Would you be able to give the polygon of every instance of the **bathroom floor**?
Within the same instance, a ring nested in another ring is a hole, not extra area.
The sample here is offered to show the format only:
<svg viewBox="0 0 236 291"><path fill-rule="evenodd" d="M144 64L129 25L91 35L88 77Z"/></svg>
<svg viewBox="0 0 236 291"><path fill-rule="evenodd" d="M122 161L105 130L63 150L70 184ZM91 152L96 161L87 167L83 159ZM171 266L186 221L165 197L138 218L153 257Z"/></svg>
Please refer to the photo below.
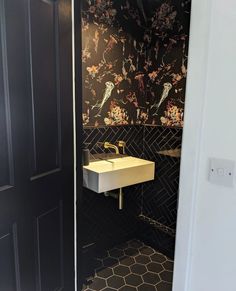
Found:
<svg viewBox="0 0 236 291"><path fill-rule="evenodd" d="M101 255L96 258L96 267L93 276L87 278L87 281L82 290L85 291L96 291L100 290L105 291L113 291L117 290L122 291L172 291L173 261L164 255L138 240L131 240L106 251Z"/></svg>

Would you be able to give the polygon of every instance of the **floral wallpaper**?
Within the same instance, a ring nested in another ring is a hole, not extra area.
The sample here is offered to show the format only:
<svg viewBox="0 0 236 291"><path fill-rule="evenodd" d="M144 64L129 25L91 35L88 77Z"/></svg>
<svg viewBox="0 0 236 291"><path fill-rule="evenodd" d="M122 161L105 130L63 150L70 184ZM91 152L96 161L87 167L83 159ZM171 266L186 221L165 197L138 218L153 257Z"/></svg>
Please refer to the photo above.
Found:
<svg viewBox="0 0 236 291"><path fill-rule="evenodd" d="M190 0L82 0L82 50L83 72L83 126L104 126L134 124L146 124L183 127L185 90L187 70L190 10Z"/></svg>

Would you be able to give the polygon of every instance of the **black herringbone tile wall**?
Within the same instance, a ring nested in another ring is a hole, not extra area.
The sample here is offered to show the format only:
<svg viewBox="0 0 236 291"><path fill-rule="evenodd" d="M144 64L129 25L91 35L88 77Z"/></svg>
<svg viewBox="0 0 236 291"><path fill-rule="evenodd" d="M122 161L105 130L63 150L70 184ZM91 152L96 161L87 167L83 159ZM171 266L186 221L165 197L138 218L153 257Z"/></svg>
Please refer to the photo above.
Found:
<svg viewBox="0 0 236 291"><path fill-rule="evenodd" d="M113 143L119 140L124 140L127 144L126 152L130 155L145 158L156 162L156 167L155 180L144 184L125 188L125 208L120 212L117 207L117 201L112 198L108 198L84 188L82 203L79 207L80 217L79 227L80 243L83 248L84 256L83 261L88 265L89 257L93 258L93 254L105 247L109 248L116 244L132 237L136 237L141 239L148 244L152 245L169 256L173 257L174 247L174 236L176 220L179 172L179 163L180 159L159 154L160 151L179 148L181 147L182 130L178 128L166 128L158 126L118 126L114 127L85 127L83 133L83 142L90 150L91 154L101 153L105 152L101 144L106 141ZM163 231L163 227L167 227L167 231ZM141 213L145 219L140 219ZM169 229L171 236L167 233Z"/></svg>
<svg viewBox="0 0 236 291"><path fill-rule="evenodd" d="M84 246L85 245L105 240L116 241L118 236L123 237L133 232L135 228L135 223L133 226L126 222L133 221L130 217L134 218L137 217L141 210L142 196L142 185L135 185L135 186L124 188L125 198L125 207L121 212L117 208L117 201L111 198L93 192L84 188L82 214L83 212L83 221L80 222L85 226L83 228L84 232L82 238ZM107 151L102 144L106 141L113 143L115 143L120 140L124 140L127 144L126 149L126 154L134 156L141 157L143 153L143 127L137 126L117 126L115 127L85 127L83 131L83 141L85 146L89 148L91 154L103 153Z"/></svg>
<svg viewBox="0 0 236 291"><path fill-rule="evenodd" d="M162 155L160 154L153 155L153 160L156 163L155 180L144 184L143 189L143 214L171 228L176 229L177 204L177 197L179 181L179 177L180 159Z"/></svg>
<svg viewBox="0 0 236 291"><path fill-rule="evenodd" d="M103 144L106 141L110 142L114 144L120 140L126 141L126 154L141 158L143 155L143 142L144 128L141 126L115 126L113 127L84 127L83 134L83 140L84 146L90 150L91 155L108 152L109 150L104 149ZM135 185L130 187L126 187L124 190L125 196L125 207L122 212L117 210L117 203L112 199L101 197L95 193L86 189L83 190L90 194L84 195L84 200L87 205L84 209L88 209L87 214L91 212L93 217L95 215L100 211L109 211L101 205L101 209L97 209L97 199L110 201L112 207L106 206L110 209L115 206L115 215L110 215L105 218L110 220L110 230L109 227L105 228L109 233L108 237L113 235L114 241L117 236L113 234L114 226L114 220L120 216L119 221L126 220L128 215L132 215L132 217L137 217L141 211L142 197L142 185ZM101 226L96 228L96 223L102 218L94 219L92 224L99 233L97 235L95 230L92 235L90 230L88 236L94 235L98 238L102 232L98 231ZM129 228L129 223L127 223L128 229L125 230L126 235L130 233ZM131 226L132 231L136 228Z"/></svg>
<svg viewBox="0 0 236 291"><path fill-rule="evenodd" d="M138 126L125 126L103 127L85 127L83 131L83 141L84 145L90 149L91 154L101 153L107 151L99 144L107 141L113 143L118 142L116 141L122 140L126 141L127 146L126 151L128 155L132 155L137 157L141 157L143 153L143 135L144 127L136 125Z"/></svg>
<svg viewBox="0 0 236 291"><path fill-rule="evenodd" d="M150 159L152 159L156 152L163 150L168 150L172 149L181 148L182 140L182 128L172 127L154 126L150 126L146 125L145 127L144 125L144 149L145 155L146 157L150 157Z"/></svg>
<svg viewBox="0 0 236 291"><path fill-rule="evenodd" d="M182 128L168 128L156 126L145 126L144 131L144 158L154 161L156 165L155 170L155 180L144 184L143 186L142 214L146 219L146 227L144 227L141 238L146 240L153 245L166 252L169 256L173 256L174 250L174 240L173 233L175 233L176 225L177 212L178 192L179 182L180 160L179 156L169 156L166 151L171 150L180 149L182 140ZM164 226L168 230L164 234L162 230ZM152 223L147 224L148 220L152 222ZM163 227L159 227L161 224ZM168 237L168 231L170 235Z"/></svg>
<svg viewBox="0 0 236 291"><path fill-rule="evenodd" d="M78 207L79 218L78 225L78 234L80 238L80 245L82 249L82 255L80 261L82 276L89 275L92 270L92 263L94 255L98 252L101 252L104 248L108 248L112 247L116 244L136 236L136 233L140 230L138 216L141 212L142 194L142 185L135 185L124 189L124 210L118 210L118 204L117 200L94 192L84 188L82 198ZM126 152L129 155L141 157L143 153L143 132L144 128L139 126L117 126L115 127L85 127L83 131L83 138L84 146L88 147L91 154L102 153L107 152L101 144L106 141L113 143L123 139L127 143Z"/></svg>

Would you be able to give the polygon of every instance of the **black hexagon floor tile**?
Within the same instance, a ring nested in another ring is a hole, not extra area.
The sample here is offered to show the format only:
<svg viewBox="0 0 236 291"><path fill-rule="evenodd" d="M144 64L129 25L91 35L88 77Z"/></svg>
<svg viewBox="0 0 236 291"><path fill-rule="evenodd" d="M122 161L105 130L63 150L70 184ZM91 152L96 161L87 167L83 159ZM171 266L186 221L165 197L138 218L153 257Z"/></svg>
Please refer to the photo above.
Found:
<svg viewBox="0 0 236 291"><path fill-rule="evenodd" d="M111 268L107 267L105 268L103 268L96 270L96 275L97 277L106 278L104 279L108 278L113 275L113 270Z"/></svg>
<svg viewBox="0 0 236 291"><path fill-rule="evenodd" d="M123 278L119 276L113 275L115 276L113 276L108 279L107 280L107 284L108 286L113 288L118 289L125 285L125 282Z"/></svg>
<svg viewBox="0 0 236 291"><path fill-rule="evenodd" d="M92 283L89 287L90 288L93 290L97 290L95 291L99 290L97 291L101 290L106 287L106 283L105 279L99 278L94 278L93 282Z"/></svg>
<svg viewBox="0 0 236 291"><path fill-rule="evenodd" d="M173 271L174 266L173 261L168 261L170 260L167 261L162 264L165 269L171 271Z"/></svg>
<svg viewBox="0 0 236 291"><path fill-rule="evenodd" d="M137 291L137 289L135 287L127 286L128 285L124 286L123 287L118 290L120 291Z"/></svg>
<svg viewBox="0 0 236 291"><path fill-rule="evenodd" d="M163 255L159 253L154 253L154 254L150 256L151 260L155 262L162 263L164 263L166 261L166 257Z"/></svg>
<svg viewBox="0 0 236 291"><path fill-rule="evenodd" d="M153 262L150 263L146 265L146 266L148 270L155 273L159 273L164 270L163 266L161 264Z"/></svg>
<svg viewBox="0 0 236 291"><path fill-rule="evenodd" d="M142 277L144 282L147 283L154 285L155 285L159 282L161 281L161 280L158 274L157 273L153 273L149 272L147 273L145 273Z"/></svg>
<svg viewBox="0 0 236 291"><path fill-rule="evenodd" d="M134 263L135 265L135 260L133 258L126 256L126 257L120 260L120 265L129 266L133 265Z"/></svg>
<svg viewBox="0 0 236 291"><path fill-rule="evenodd" d="M151 255L155 253L155 252L152 248L147 246L144 246L139 250L141 254L147 255Z"/></svg>
<svg viewBox="0 0 236 291"><path fill-rule="evenodd" d="M155 286L148 284L145 283L141 285L136 289L139 291L156 291L156 290Z"/></svg>
<svg viewBox="0 0 236 291"><path fill-rule="evenodd" d="M96 260L102 264L102 267L97 264L93 275L86 279L87 281L82 290L85 291L171 291L172 285L173 267L173 263L170 259L138 240L131 240L104 252L97 256L98 260Z"/></svg>
<svg viewBox="0 0 236 291"><path fill-rule="evenodd" d="M171 283L173 278L173 272L165 270L166 271L164 271L159 274L162 280L167 282Z"/></svg>
<svg viewBox="0 0 236 291"><path fill-rule="evenodd" d="M129 256L133 256L138 255L138 250L134 248L128 247L130 248L125 249L125 254Z"/></svg>
<svg viewBox="0 0 236 291"><path fill-rule="evenodd" d="M130 267L130 268L132 272L132 273L136 274L141 275L147 272L147 268L145 267L146 266L138 263L135 264Z"/></svg>
<svg viewBox="0 0 236 291"><path fill-rule="evenodd" d="M139 255L135 257L135 260L137 263L146 264L150 263L151 261L150 257L146 255Z"/></svg>
<svg viewBox="0 0 236 291"><path fill-rule="evenodd" d="M160 282L160 283L156 285L157 291L172 291L172 284L167 282L163 282L164 281Z"/></svg>
<svg viewBox="0 0 236 291"><path fill-rule="evenodd" d="M142 277L139 275L133 274L131 274L125 277L125 281L127 285L130 285L134 287L141 285L143 282Z"/></svg>
<svg viewBox="0 0 236 291"><path fill-rule="evenodd" d="M113 270L115 275L119 275L119 276L123 277L129 274L130 274L130 269L128 267L120 265L119 265L113 268Z"/></svg>
<svg viewBox="0 0 236 291"><path fill-rule="evenodd" d="M103 261L103 263L104 267L112 267L118 263L118 259L113 258L109 257L107 259L106 257Z"/></svg>

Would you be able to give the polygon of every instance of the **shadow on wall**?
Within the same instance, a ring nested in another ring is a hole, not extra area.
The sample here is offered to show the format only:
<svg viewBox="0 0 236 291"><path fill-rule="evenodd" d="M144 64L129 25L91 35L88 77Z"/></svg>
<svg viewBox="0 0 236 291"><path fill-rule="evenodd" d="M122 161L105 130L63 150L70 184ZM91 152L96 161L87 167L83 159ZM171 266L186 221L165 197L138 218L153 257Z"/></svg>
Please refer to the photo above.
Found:
<svg viewBox="0 0 236 291"><path fill-rule="evenodd" d="M166 0L160 1L124 0L119 1L111 0L83 0L82 16L83 58L83 122L85 126L140 124L146 124L183 127L183 119L186 77L187 71L187 59L190 6L190 0Z"/></svg>

